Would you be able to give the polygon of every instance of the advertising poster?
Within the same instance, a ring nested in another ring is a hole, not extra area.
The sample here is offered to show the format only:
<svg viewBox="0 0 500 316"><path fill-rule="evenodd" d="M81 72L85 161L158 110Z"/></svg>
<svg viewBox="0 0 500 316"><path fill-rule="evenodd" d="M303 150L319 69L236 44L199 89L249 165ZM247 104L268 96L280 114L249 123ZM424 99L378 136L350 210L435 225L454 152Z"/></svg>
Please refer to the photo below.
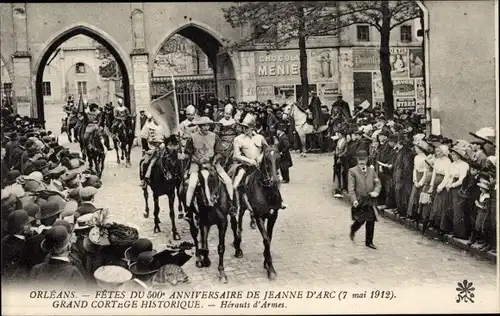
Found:
<svg viewBox="0 0 500 316"><path fill-rule="evenodd" d="M352 56L353 70L376 70L380 69L380 63L379 50L376 48L352 48Z"/></svg>
<svg viewBox="0 0 500 316"><path fill-rule="evenodd" d="M373 95L374 99L384 98L383 86L380 74L380 72L373 72L372 75Z"/></svg>
<svg viewBox="0 0 500 316"><path fill-rule="evenodd" d="M333 104L336 100L336 98L339 92L338 85L338 83L319 83L318 82L317 87L318 96L323 104Z"/></svg>
<svg viewBox="0 0 500 316"><path fill-rule="evenodd" d="M309 51L308 65L309 73L309 79L311 83L324 82L337 82L338 58L338 50L331 48L325 48L323 49L313 49Z"/></svg>
<svg viewBox="0 0 500 316"><path fill-rule="evenodd" d="M255 52L255 68L256 80L258 85L273 84L292 84L300 82L300 69L299 50L282 50L280 51L261 51Z"/></svg>
<svg viewBox="0 0 500 316"><path fill-rule="evenodd" d="M412 78L423 77L423 71L424 63L423 52L421 48L411 48L413 49L409 49L409 53L410 73L410 77Z"/></svg>
<svg viewBox="0 0 500 316"><path fill-rule="evenodd" d="M414 80L412 79L394 79L393 82L394 92L394 96L398 97L411 96L415 96L415 89Z"/></svg>
<svg viewBox="0 0 500 316"><path fill-rule="evenodd" d="M416 108L416 102L415 98L396 98L395 101L396 109L413 110L417 109Z"/></svg>
<svg viewBox="0 0 500 316"><path fill-rule="evenodd" d="M270 85L265 85L267 86L258 86L257 89L257 100L263 102L267 101L268 100L273 100L275 96L274 93L274 86Z"/></svg>
<svg viewBox="0 0 500 316"><path fill-rule="evenodd" d="M277 85L279 86L274 86L274 102L280 104L284 104L295 101L295 92L294 85Z"/></svg>
<svg viewBox="0 0 500 316"><path fill-rule="evenodd" d="M415 84L416 96L417 100L425 100L425 89L424 82L423 78L417 78L419 79L415 79Z"/></svg>
<svg viewBox="0 0 500 316"><path fill-rule="evenodd" d="M372 72L353 72L354 84L354 107L360 104L365 100L372 104L373 104L372 99L373 99L372 90Z"/></svg>
<svg viewBox="0 0 500 316"><path fill-rule="evenodd" d="M408 48L390 48L390 58L391 70L392 68L391 74L392 78L409 78L409 69L408 52Z"/></svg>
<svg viewBox="0 0 500 316"><path fill-rule="evenodd" d="M373 103L375 108L379 108L382 109L383 107L384 99L374 99L374 102Z"/></svg>
<svg viewBox="0 0 500 316"><path fill-rule="evenodd" d="M417 100L416 105L416 112L419 114L425 114L425 102L423 101Z"/></svg>

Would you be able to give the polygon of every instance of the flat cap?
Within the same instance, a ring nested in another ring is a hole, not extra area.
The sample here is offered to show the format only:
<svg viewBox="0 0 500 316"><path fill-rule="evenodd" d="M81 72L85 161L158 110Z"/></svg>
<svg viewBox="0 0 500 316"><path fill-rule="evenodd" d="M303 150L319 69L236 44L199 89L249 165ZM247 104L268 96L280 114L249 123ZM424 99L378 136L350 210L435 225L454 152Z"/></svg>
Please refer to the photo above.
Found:
<svg viewBox="0 0 500 316"><path fill-rule="evenodd" d="M90 198L94 196L98 191L99 190L92 186L88 186L80 189L79 192L81 198Z"/></svg>

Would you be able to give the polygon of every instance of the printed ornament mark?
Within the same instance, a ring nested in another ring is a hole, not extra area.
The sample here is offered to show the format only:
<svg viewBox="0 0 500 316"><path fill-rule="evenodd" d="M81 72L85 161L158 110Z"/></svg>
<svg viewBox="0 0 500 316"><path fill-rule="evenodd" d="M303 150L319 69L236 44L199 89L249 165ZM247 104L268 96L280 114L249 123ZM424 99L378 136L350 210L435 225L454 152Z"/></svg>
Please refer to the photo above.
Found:
<svg viewBox="0 0 500 316"><path fill-rule="evenodd" d="M457 290L458 294L456 301L458 303L462 302L469 303L469 302L474 303L473 297L474 298L475 297L474 293L475 289L473 286L473 282L469 282L465 279L462 283L458 282L457 285L459 286L455 289Z"/></svg>

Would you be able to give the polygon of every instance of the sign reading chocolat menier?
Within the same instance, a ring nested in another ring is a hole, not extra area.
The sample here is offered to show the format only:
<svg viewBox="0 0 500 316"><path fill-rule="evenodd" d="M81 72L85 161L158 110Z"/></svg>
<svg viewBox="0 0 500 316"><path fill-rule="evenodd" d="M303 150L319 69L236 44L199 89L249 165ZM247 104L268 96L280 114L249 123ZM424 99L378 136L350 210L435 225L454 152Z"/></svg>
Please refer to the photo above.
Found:
<svg viewBox="0 0 500 316"><path fill-rule="evenodd" d="M263 51L255 52L256 81L258 85L263 84L295 83L300 82L300 67L299 50L282 50L280 51L273 51L269 52Z"/></svg>

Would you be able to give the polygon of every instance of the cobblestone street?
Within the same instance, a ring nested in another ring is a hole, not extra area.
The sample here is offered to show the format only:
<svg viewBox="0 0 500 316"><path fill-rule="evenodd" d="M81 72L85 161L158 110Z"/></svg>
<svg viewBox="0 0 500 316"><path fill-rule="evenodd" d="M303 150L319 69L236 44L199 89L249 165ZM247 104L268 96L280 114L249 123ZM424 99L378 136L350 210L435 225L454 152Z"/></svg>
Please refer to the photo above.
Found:
<svg viewBox="0 0 500 316"><path fill-rule="evenodd" d="M328 284L377 285L394 286L401 285L410 286L441 285L454 287L458 281L467 279L483 287L495 286L496 266L488 262L484 262L449 247L437 241L431 240L388 220L382 218L376 223L374 244L379 248L374 250L364 247L364 228L359 231L354 244L349 238L350 209L344 201L333 198L332 193L331 157L327 155L309 155L304 159L293 153L294 166L291 170L291 183L282 185L282 194L289 208L280 212L275 229L272 245L273 258L278 275L275 285L296 284L305 285L323 283ZM143 218L144 202L138 179L138 164L141 149L135 147L132 154L132 169L116 163L115 151L108 153L103 179L103 185L96 197L96 206L109 208L114 214L139 228L140 236L152 239L156 249L160 250L171 237L166 197L161 198L161 233L153 234L153 218ZM250 230L249 218L246 214L243 230L243 244L244 258L235 259L232 244L232 231L228 229L226 240L225 266L229 281L228 287L245 285L260 286L269 285L262 263L263 244L258 230ZM217 269L217 229L213 226L209 239L212 267L201 269L196 268L193 259L185 265L184 269L191 278L191 286L197 288L209 288L218 284ZM191 240L187 222L177 219L178 227L182 240Z"/></svg>

